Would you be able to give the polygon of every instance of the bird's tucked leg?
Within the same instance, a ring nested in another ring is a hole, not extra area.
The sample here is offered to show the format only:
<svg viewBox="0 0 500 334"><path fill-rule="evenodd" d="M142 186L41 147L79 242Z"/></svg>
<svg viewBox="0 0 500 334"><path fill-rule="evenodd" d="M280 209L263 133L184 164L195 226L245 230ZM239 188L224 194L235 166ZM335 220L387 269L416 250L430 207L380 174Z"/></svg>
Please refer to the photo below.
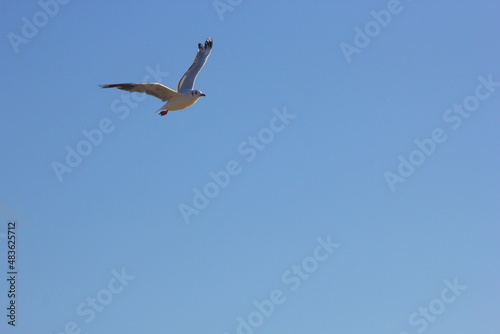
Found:
<svg viewBox="0 0 500 334"><path fill-rule="evenodd" d="M162 116L163 116L167 115L168 111L169 110L162 110L162 111L158 113Z"/></svg>

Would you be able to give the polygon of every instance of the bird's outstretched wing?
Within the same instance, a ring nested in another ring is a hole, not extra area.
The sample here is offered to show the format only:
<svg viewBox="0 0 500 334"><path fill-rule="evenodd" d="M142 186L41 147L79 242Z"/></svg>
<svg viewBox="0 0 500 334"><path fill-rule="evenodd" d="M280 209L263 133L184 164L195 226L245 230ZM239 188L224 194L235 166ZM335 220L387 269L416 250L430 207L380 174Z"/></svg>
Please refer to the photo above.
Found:
<svg viewBox="0 0 500 334"><path fill-rule="evenodd" d="M196 78L198 74L205 64L211 52L212 47L213 43L212 38L208 37L203 46L200 42L198 45L198 50L194 60L192 64L180 80L178 84L177 91L180 92L185 92L193 89Z"/></svg>
<svg viewBox="0 0 500 334"><path fill-rule="evenodd" d="M132 92L136 92L145 93L151 95L160 99L163 101L167 101L180 94L165 86L161 84L157 83L123 83L121 84L113 84L99 85L103 88L116 88L127 91Z"/></svg>

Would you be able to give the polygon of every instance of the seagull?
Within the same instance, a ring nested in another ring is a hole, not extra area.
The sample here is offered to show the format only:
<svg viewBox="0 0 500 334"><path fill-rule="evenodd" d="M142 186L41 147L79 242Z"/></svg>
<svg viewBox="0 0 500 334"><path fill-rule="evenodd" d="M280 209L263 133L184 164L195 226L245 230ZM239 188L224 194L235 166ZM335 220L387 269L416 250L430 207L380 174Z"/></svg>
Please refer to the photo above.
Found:
<svg viewBox="0 0 500 334"><path fill-rule="evenodd" d="M159 83L132 83L110 84L99 85L103 88L116 88L127 91L145 93L153 96L168 102L155 112L164 117L169 111L182 110L196 103L199 98L206 95L198 90L193 89L196 78L198 74L205 64L211 52L213 42L211 37L208 37L203 45L198 43L198 51L192 64L180 80L177 87L177 92Z"/></svg>

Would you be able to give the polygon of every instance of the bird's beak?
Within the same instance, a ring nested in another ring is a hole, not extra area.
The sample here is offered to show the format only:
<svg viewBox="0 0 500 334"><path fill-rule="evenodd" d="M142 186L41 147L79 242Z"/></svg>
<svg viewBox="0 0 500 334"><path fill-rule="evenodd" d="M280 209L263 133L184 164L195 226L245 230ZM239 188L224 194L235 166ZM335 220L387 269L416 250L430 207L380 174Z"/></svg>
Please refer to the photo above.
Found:
<svg viewBox="0 0 500 334"><path fill-rule="evenodd" d="M202 93L201 95L200 93L200 98L202 96L206 96L206 95Z"/></svg>

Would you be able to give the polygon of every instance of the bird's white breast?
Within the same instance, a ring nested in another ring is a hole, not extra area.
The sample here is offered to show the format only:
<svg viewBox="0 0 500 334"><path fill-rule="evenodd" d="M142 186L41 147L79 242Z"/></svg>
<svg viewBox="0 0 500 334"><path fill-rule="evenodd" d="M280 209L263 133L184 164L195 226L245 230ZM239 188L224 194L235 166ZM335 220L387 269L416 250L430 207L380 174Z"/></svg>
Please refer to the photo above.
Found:
<svg viewBox="0 0 500 334"><path fill-rule="evenodd" d="M182 95L170 100L165 104L164 108L170 110L174 111L175 110L181 110L186 108L196 103L200 96L194 96L190 93L186 94L182 94Z"/></svg>

